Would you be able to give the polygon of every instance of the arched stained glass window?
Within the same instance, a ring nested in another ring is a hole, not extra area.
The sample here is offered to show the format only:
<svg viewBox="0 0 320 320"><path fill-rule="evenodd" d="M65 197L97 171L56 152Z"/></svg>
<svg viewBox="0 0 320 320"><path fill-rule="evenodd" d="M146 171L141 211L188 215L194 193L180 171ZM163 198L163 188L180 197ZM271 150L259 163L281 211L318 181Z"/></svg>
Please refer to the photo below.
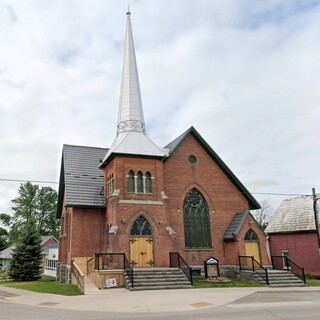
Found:
<svg viewBox="0 0 320 320"><path fill-rule="evenodd" d="M129 172L128 179L128 192L135 192L134 181L134 173L132 170Z"/></svg>
<svg viewBox="0 0 320 320"><path fill-rule="evenodd" d="M259 239L256 233L251 229L249 229L245 236L245 241L259 241Z"/></svg>
<svg viewBox="0 0 320 320"><path fill-rule="evenodd" d="M148 236L152 235L151 226L149 222L143 216L139 216L135 221L131 229L130 235L133 236L142 236L146 235Z"/></svg>
<svg viewBox="0 0 320 320"><path fill-rule="evenodd" d="M151 176L150 172L147 172L145 176L146 192L147 193L152 193L152 183Z"/></svg>
<svg viewBox="0 0 320 320"><path fill-rule="evenodd" d="M143 191L143 175L141 171L139 171L137 175L137 191L138 193L142 193Z"/></svg>
<svg viewBox="0 0 320 320"><path fill-rule="evenodd" d="M193 189L189 191L185 198L183 206L184 222L185 240L185 244L186 248L212 248L211 239L211 232L209 214L208 206L206 201L201 193L197 189L193 188Z"/></svg>

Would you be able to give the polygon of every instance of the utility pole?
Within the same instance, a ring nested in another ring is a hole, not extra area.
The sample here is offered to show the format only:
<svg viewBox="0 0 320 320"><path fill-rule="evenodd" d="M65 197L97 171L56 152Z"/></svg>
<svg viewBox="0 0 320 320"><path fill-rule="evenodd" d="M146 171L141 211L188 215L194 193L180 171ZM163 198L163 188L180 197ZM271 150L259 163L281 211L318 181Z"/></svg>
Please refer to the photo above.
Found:
<svg viewBox="0 0 320 320"><path fill-rule="evenodd" d="M320 197L317 197L316 193L315 188L312 188L313 202L313 207L315 220L316 230L318 243L319 255L320 253L320 242L319 227L318 212L317 205L317 201L320 200Z"/></svg>

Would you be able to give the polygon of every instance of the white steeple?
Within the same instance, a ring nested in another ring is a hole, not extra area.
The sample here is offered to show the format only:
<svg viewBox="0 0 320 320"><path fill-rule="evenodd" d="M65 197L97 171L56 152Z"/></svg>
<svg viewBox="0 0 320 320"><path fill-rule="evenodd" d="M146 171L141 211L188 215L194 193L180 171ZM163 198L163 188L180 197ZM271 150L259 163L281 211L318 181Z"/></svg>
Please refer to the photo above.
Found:
<svg viewBox="0 0 320 320"><path fill-rule="evenodd" d="M112 154L130 154L146 156L164 157L167 152L160 148L147 137L145 127L141 97L138 73L131 24L130 13L128 9L127 16L127 20L125 46L120 97L117 130L117 135L113 143L103 161L102 167L111 155Z"/></svg>
<svg viewBox="0 0 320 320"><path fill-rule="evenodd" d="M132 131L139 132L145 132L145 127L144 120L141 97L138 73L136 61L130 16L131 14L128 10L127 15L126 37L125 42L125 51L123 65L122 81L121 86L118 120L117 133Z"/></svg>

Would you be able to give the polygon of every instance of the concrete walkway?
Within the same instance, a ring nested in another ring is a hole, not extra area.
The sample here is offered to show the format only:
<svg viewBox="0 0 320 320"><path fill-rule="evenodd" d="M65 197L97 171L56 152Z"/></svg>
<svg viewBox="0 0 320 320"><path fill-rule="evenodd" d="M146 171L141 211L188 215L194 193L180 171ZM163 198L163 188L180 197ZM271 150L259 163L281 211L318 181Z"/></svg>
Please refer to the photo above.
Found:
<svg viewBox="0 0 320 320"><path fill-rule="evenodd" d="M149 291L128 291L127 289L121 288L102 290L93 294L72 297L38 293L5 287L0 287L0 300L9 302L25 304L34 306L73 310L99 311L112 312L176 312L197 310L207 308L211 308L229 304L241 298L246 297L257 292L267 291L271 292L278 291L319 291L320 287L270 288L261 287L251 288L236 288L202 289L171 290Z"/></svg>

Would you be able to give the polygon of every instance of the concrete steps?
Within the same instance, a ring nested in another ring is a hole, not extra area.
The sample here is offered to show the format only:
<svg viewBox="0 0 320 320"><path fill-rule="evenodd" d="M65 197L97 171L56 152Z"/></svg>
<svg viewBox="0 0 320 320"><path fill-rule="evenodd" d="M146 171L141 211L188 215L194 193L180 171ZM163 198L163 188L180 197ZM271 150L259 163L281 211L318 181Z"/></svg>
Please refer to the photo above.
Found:
<svg viewBox="0 0 320 320"><path fill-rule="evenodd" d="M138 268L133 269L134 275L134 284L133 289L126 273L125 275L126 285L128 289L133 291L144 290L150 290L173 289L182 289L193 288L185 275L180 269L174 268Z"/></svg>
<svg viewBox="0 0 320 320"><path fill-rule="evenodd" d="M269 287L290 287L305 286L304 282L299 278L289 271L285 270L269 270L268 268ZM262 284L266 284L264 280L258 275L254 273L254 277L256 281Z"/></svg>

